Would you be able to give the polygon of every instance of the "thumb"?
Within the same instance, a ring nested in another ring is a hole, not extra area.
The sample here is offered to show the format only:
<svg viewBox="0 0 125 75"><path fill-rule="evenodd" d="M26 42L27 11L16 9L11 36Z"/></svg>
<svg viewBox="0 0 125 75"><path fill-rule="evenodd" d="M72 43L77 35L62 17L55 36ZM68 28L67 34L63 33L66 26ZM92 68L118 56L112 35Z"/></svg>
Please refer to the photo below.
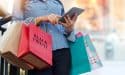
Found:
<svg viewBox="0 0 125 75"><path fill-rule="evenodd" d="M55 17L60 18L63 16L58 15Z"/></svg>

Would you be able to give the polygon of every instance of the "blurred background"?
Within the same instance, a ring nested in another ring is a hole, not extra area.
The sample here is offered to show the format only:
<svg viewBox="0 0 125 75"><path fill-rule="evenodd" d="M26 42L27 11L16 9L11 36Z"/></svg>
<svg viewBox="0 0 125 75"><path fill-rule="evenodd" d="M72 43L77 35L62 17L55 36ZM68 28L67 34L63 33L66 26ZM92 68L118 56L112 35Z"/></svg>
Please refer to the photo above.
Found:
<svg viewBox="0 0 125 75"><path fill-rule="evenodd" d="M125 4L125 0L62 0L63 3L65 8L65 11L68 11L70 8L75 6L78 7L85 9L85 11L80 15L74 28L76 28L75 29L77 33L79 31L88 33L91 37L93 43L103 64L103 67L94 71L90 73L84 74L80 74L83 75L119 75L125 75L125 38L125 7L124 9ZM6 12L7 10L11 15L12 11L13 5L13 0L0 0L0 7L4 8ZM5 27L9 26L7 25L3 26Z"/></svg>

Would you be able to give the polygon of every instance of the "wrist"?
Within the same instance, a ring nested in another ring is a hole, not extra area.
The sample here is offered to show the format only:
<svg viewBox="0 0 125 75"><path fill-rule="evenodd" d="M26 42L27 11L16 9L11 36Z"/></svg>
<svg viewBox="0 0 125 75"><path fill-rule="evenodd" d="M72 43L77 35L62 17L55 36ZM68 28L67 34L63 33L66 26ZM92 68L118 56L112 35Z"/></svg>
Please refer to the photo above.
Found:
<svg viewBox="0 0 125 75"><path fill-rule="evenodd" d="M35 19L35 23L37 26L40 21L40 17L36 17Z"/></svg>
<svg viewBox="0 0 125 75"><path fill-rule="evenodd" d="M42 16L38 17L36 17L35 20L35 24L37 24L37 25L41 22L43 22L47 20L47 18Z"/></svg>
<svg viewBox="0 0 125 75"><path fill-rule="evenodd" d="M69 27L67 29L66 27L66 32L69 33L71 33L73 30L73 28Z"/></svg>

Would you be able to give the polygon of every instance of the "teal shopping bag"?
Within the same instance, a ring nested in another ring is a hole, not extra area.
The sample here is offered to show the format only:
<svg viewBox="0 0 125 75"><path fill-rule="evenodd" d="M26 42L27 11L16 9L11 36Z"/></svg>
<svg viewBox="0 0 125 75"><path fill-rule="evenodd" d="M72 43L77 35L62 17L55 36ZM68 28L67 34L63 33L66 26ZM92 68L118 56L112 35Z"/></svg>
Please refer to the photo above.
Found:
<svg viewBox="0 0 125 75"><path fill-rule="evenodd" d="M96 48L94 46L91 39L90 40L90 36L87 34L85 34L84 37L84 42L86 49L89 60L91 66L91 70L94 70L102 67L103 66L101 61L99 57L97 51L96 53Z"/></svg>
<svg viewBox="0 0 125 75"><path fill-rule="evenodd" d="M76 38L75 42L69 42L71 53L72 62L71 67L71 75L78 75L82 73L90 72L91 70L90 62L89 61L85 46L84 41L84 40L83 36L79 36L81 37L76 37Z"/></svg>

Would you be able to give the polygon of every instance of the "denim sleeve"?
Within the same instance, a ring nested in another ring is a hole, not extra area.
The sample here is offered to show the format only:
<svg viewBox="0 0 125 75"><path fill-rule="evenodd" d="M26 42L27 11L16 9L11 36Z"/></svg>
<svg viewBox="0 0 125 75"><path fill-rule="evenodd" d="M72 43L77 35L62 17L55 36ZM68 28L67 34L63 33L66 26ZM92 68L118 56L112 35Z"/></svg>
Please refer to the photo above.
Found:
<svg viewBox="0 0 125 75"><path fill-rule="evenodd" d="M23 13L21 10L18 10L20 9L15 7L14 10L12 17L12 21L20 21L28 23L32 22L35 23L34 18L35 17L24 18Z"/></svg>
<svg viewBox="0 0 125 75"><path fill-rule="evenodd" d="M75 42L76 38L74 29L72 32L68 33L65 28L65 26L64 28L61 24L60 27L57 29L63 34L64 34L67 39L68 40L72 42Z"/></svg>
<svg viewBox="0 0 125 75"><path fill-rule="evenodd" d="M28 23L32 22L36 23L35 22L33 17L25 18L24 17L23 10L22 12L20 5L21 7L20 2L22 0L15 0L12 14L12 21L20 21Z"/></svg>
<svg viewBox="0 0 125 75"><path fill-rule="evenodd" d="M21 17L20 18L18 14L18 17L13 17L12 21L19 21L27 23L35 23L35 19L34 21L35 18L34 17L30 17L25 19Z"/></svg>
<svg viewBox="0 0 125 75"><path fill-rule="evenodd" d="M20 21L24 20L23 12L22 11L20 5L21 7L20 2L20 0L15 0L14 3L12 15L12 20L15 21Z"/></svg>
<svg viewBox="0 0 125 75"><path fill-rule="evenodd" d="M75 36L75 32L73 31L68 35L67 39L72 42L75 42L76 38Z"/></svg>

